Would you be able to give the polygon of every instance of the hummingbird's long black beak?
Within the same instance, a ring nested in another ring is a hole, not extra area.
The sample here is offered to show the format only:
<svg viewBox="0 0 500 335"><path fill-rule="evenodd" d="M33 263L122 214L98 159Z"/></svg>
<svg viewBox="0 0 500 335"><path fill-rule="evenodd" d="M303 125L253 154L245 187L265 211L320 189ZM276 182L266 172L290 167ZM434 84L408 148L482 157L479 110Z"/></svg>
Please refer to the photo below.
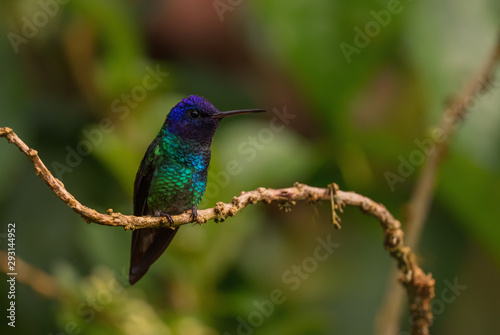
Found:
<svg viewBox="0 0 500 335"><path fill-rule="evenodd" d="M266 112L266 110L260 109L249 109L247 110L238 110L230 111L220 112L211 116L211 118L216 119L221 119L229 116L236 115L251 113L255 113Z"/></svg>

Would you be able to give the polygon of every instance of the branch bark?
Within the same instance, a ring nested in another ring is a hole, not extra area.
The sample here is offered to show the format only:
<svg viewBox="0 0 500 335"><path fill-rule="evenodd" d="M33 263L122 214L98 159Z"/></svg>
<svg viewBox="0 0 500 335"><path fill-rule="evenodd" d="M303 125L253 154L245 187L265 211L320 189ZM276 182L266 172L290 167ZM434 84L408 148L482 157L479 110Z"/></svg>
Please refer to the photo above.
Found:
<svg viewBox="0 0 500 335"><path fill-rule="evenodd" d="M409 306L413 321L412 334L429 334L428 330L432 322L431 302L434 296L434 280L430 274L425 274L418 265L415 257L410 248L404 245L401 225L384 206L362 195L352 192L341 191L336 184L332 184L325 188L312 187L304 184L296 183L293 187L280 189L259 188L253 191L244 192L233 198L231 203L218 202L215 207L198 211L197 222L201 224L209 220L222 221L237 214L240 210L251 204L262 202L266 204L278 201L285 210L298 201L332 201L332 220L336 228L340 228L337 210L341 212L346 205L359 207L364 213L377 219L383 230L383 246L396 261L400 272L400 280L406 289L409 299ZM101 225L114 226L120 226L126 229L138 229L156 227L160 226L174 228L192 222L190 213L186 212L172 217L174 224L170 224L166 218L145 216L140 217L115 213L110 208L105 215L80 203L75 197L66 190L63 183L52 175L39 157L37 151L28 147L9 127L1 127L0 132L0 137L5 137L9 143L16 145L33 163L36 173L61 200L88 223L94 222Z"/></svg>
<svg viewBox="0 0 500 335"><path fill-rule="evenodd" d="M495 70L500 60L500 35L490 58L478 74L467 84L459 95L451 101L444 113L439 129L443 140L436 143L432 152L427 159L413 190L411 198L408 204L408 218L406 230L406 238L407 244L413 251L417 248L429 211L434 195L435 187L440 167L446 156L454 135L467 116L469 107L479 96L492 87ZM383 335L396 333L399 328L402 312L404 292L396 287L396 275L394 271L389 277L389 282L387 287L385 301L377 318L377 334Z"/></svg>

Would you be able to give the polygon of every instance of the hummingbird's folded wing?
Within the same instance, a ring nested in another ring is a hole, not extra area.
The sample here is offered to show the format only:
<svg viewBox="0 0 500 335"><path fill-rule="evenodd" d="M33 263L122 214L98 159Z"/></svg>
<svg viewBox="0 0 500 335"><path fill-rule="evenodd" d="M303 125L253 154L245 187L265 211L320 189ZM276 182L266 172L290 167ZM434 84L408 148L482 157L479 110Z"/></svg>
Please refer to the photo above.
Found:
<svg viewBox="0 0 500 335"><path fill-rule="evenodd" d="M147 205L147 201L151 184L155 171L157 156L155 153L156 148L159 143L158 138L155 138L149 146L142 160L139 168L137 172L134 184L133 206L135 216L149 215Z"/></svg>
<svg viewBox="0 0 500 335"><path fill-rule="evenodd" d="M131 254L129 276L129 283L133 284L143 277L153 263L160 257L172 240L176 233L177 229L163 228L146 228L133 231L132 236ZM134 184L134 215L138 216L145 215L154 215L149 209L147 203L150 187L155 171L157 157L155 152L159 141L157 137L149 146L141 162Z"/></svg>

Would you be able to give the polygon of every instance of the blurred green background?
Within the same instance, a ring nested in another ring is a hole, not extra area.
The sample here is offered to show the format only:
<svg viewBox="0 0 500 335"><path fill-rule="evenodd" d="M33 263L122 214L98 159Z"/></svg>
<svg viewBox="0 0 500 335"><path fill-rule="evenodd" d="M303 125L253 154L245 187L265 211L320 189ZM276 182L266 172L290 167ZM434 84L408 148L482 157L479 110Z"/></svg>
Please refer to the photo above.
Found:
<svg viewBox="0 0 500 335"><path fill-rule="evenodd" d="M132 184L139 161L172 106L189 94L204 95L220 109L268 108L268 115L247 116L223 121L214 139L208 190L200 208L205 208L257 187L290 187L297 181L321 187L333 182L381 202L404 224L406 205L421 166L391 188L384 174L389 171L397 174L401 159L408 160L412 153L421 151L415 141L429 140L431 127L439 124L448 99L458 93L486 62L496 42L500 25L500 6L497 0L344 1L128 0L2 0L0 35L0 126L11 126L82 203L103 212L110 208L127 214L132 212ZM122 229L85 224L35 176L32 165L14 146L0 140L0 249L7 249L7 223L16 222L16 253L19 258L50 275L48 283L57 286L58 297L47 297L18 281L16 293L16 329L9 328L4 317L0 325L2 334L371 334L383 300L389 272L396 264L382 248L382 233L376 221L349 207L342 216L342 230L336 232L331 225L329 203L297 204L289 214L279 210L277 204L251 206L224 223L183 227L168 250L139 283L131 287L126 283L131 233ZM500 81L496 78L497 88L482 95L461 127L440 173L434 202L418 251L422 268L436 279L435 325L430 329L433 334L491 334L500 328L497 303L500 299L500 230L495 209L500 197ZM287 279L294 266L309 262L320 238L340 244L329 258L319 262L294 286ZM279 289L286 301L271 307L265 303ZM0 281L1 309L7 309L7 282ZM468 286L451 296L447 282ZM235 160L242 168L229 175L228 163ZM408 315L401 320L402 335L409 329Z"/></svg>

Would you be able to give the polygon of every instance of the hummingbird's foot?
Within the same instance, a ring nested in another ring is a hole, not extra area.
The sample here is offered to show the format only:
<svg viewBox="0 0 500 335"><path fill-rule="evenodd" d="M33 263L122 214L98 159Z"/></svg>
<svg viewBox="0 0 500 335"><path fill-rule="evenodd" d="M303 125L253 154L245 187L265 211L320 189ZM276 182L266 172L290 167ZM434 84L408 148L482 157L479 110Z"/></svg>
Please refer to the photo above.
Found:
<svg viewBox="0 0 500 335"><path fill-rule="evenodd" d="M194 205L192 208L191 218L192 222L197 223L198 214L197 209ZM201 223L200 224L201 226Z"/></svg>
<svg viewBox="0 0 500 335"><path fill-rule="evenodd" d="M170 214L166 214L165 216L169 222L169 223L173 225L174 223L174 221L171 215Z"/></svg>
<svg viewBox="0 0 500 335"><path fill-rule="evenodd" d="M174 223L174 221L171 215L166 213L160 212L159 213L155 213L156 216L165 217L166 217L169 223L169 224L173 225Z"/></svg>

